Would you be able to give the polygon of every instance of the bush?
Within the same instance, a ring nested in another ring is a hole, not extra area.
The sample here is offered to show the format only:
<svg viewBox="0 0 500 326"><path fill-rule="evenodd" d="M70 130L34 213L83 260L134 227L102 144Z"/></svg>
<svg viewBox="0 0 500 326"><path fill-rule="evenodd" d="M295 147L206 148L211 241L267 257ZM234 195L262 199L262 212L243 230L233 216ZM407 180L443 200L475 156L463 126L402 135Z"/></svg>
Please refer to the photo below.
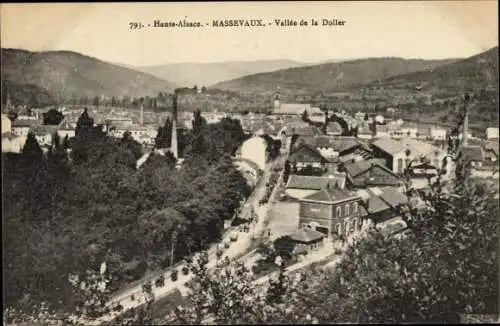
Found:
<svg viewBox="0 0 500 326"><path fill-rule="evenodd" d="M163 287L164 285L165 278L164 275L162 275L158 277L155 281L155 286L158 287Z"/></svg>
<svg viewBox="0 0 500 326"><path fill-rule="evenodd" d="M130 294L130 299L131 301L135 301L135 296L133 293L131 296Z"/></svg>
<svg viewBox="0 0 500 326"><path fill-rule="evenodd" d="M174 271L173 269L170 276L171 278L171 280L175 282L176 280L177 282L178 276L178 272L175 268Z"/></svg>
<svg viewBox="0 0 500 326"><path fill-rule="evenodd" d="M227 242L224 244L224 248L228 249L229 247L230 249L230 244L231 243Z"/></svg>
<svg viewBox="0 0 500 326"><path fill-rule="evenodd" d="M182 272L184 275L188 275L189 273L189 268L187 266L183 266L182 268Z"/></svg>

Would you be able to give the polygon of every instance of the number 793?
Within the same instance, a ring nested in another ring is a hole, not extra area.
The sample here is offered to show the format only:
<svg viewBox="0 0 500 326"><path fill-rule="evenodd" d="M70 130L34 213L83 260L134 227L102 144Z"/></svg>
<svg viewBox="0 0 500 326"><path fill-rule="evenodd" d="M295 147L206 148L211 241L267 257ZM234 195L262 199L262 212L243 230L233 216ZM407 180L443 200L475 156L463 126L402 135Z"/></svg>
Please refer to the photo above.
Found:
<svg viewBox="0 0 500 326"><path fill-rule="evenodd" d="M134 22L130 22L129 25L129 29L140 29L144 27L142 23Z"/></svg>

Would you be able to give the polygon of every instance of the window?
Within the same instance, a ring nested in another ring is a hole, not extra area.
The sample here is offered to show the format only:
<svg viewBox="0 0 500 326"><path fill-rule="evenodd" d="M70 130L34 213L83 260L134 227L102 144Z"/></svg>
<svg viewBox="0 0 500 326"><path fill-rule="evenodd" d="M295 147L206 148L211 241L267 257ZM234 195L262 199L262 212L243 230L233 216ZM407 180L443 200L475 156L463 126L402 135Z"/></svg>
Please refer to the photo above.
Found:
<svg viewBox="0 0 500 326"><path fill-rule="evenodd" d="M341 217L341 207L337 207L336 210L336 215L337 217Z"/></svg>
<svg viewBox="0 0 500 326"><path fill-rule="evenodd" d="M398 159L397 162L397 169L396 169L398 173L402 173L403 171L403 159Z"/></svg>
<svg viewBox="0 0 500 326"><path fill-rule="evenodd" d="M337 235L341 235L341 230L342 232L341 226L340 222L339 224L338 222L335 227Z"/></svg>
<svg viewBox="0 0 500 326"><path fill-rule="evenodd" d="M302 223L302 227L305 229L306 228L310 228L310 225L307 223Z"/></svg>
<svg viewBox="0 0 500 326"><path fill-rule="evenodd" d="M349 204L346 204L345 207L345 216L349 216L349 212L350 214L349 209Z"/></svg>
<svg viewBox="0 0 500 326"><path fill-rule="evenodd" d="M359 203L355 202L353 204L353 213L357 213L358 211L358 204Z"/></svg>

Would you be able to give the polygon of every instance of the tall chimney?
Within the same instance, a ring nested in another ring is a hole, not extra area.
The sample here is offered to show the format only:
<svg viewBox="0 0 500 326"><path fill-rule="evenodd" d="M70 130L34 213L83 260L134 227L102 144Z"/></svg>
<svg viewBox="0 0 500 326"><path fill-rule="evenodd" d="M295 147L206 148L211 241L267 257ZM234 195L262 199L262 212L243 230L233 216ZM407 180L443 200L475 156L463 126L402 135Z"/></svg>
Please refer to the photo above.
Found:
<svg viewBox="0 0 500 326"><path fill-rule="evenodd" d="M177 125L177 104L178 106L177 99L177 93L174 93L173 101L172 120L172 127L171 142L171 146L170 150L172 154L173 154L175 158L178 158L178 146Z"/></svg>
<svg viewBox="0 0 500 326"><path fill-rule="evenodd" d="M470 98L468 94L465 94L464 103L465 101L465 115L463 125L462 145L465 147L468 146L469 123L469 100Z"/></svg>
<svg viewBox="0 0 500 326"><path fill-rule="evenodd" d="M140 125L143 126L144 122L144 111L143 102L141 102L140 113Z"/></svg>

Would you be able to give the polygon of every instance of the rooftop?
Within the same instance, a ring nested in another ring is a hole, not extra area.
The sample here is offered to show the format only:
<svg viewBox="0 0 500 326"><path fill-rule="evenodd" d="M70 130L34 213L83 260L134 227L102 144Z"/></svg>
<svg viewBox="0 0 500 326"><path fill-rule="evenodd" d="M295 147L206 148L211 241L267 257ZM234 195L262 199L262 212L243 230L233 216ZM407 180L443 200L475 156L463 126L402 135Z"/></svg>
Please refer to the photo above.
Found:
<svg viewBox="0 0 500 326"><path fill-rule="evenodd" d="M287 183L286 188L303 189L320 190L326 188L327 186L334 187L340 181L342 181L342 176L335 176L332 178L328 177L310 176L291 175Z"/></svg>
<svg viewBox="0 0 500 326"><path fill-rule="evenodd" d="M324 202L331 203L340 202L359 197L357 194L343 189L337 188L328 187L321 190L302 199L305 201L320 202Z"/></svg>
<svg viewBox="0 0 500 326"><path fill-rule="evenodd" d="M303 243L310 243L315 242L323 238L324 234L318 231L311 229L305 228L301 228L294 233L290 235L290 238L295 241Z"/></svg>
<svg viewBox="0 0 500 326"><path fill-rule="evenodd" d="M389 137L384 137L379 139L372 143L372 145L390 154L395 154L399 152L405 148L404 144Z"/></svg>

